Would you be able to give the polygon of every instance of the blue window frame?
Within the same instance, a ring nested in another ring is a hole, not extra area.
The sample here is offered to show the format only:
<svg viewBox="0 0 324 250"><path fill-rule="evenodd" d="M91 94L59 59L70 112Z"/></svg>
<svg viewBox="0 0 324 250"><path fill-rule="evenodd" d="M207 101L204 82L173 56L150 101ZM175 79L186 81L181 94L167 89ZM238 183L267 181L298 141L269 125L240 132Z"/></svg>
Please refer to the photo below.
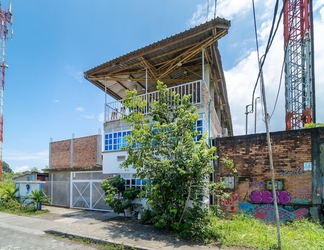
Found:
<svg viewBox="0 0 324 250"><path fill-rule="evenodd" d="M201 138L203 134L203 120L197 120L196 125L196 130L198 131L198 135L196 136L195 141L199 141Z"/></svg>
<svg viewBox="0 0 324 250"><path fill-rule="evenodd" d="M125 136L130 134L130 131L121 131L119 132L115 132L107 134L105 134L104 146L104 150L107 151L120 150L122 146L127 146L127 142L126 141Z"/></svg>

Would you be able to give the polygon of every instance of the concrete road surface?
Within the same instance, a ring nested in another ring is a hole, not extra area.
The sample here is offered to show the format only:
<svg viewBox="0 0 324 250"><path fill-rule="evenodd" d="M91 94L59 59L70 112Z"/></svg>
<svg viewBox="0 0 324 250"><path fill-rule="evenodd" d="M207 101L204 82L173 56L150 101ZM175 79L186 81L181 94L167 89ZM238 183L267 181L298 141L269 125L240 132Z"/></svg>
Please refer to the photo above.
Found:
<svg viewBox="0 0 324 250"><path fill-rule="evenodd" d="M76 250L85 249L90 250L99 249L92 246L87 245L74 242L68 239L51 236L39 231L39 232L32 230L21 230L21 228L12 226L3 226L3 223L0 227L0 250L39 250L43 249Z"/></svg>

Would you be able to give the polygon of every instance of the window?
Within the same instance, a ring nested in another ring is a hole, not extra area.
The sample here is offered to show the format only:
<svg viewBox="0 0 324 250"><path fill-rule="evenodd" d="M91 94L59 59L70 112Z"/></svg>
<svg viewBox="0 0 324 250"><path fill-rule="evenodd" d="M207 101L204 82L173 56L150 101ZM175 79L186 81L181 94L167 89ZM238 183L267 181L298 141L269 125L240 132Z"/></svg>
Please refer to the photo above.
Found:
<svg viewBox="0 0 324 250"><path fill-rule="evenodd" d="M122 145L123 146L127 146L127 142L126 141L125 136L130 134L130 131L120 131L118 132L114 132L105 134L104 149L106 151L112 151L121 150ZM203 120L197 120L196 123L195 129L197 130L199 134L196 136L195 141L199 141L201 138L203 134ZM139 147L139 145L135 145L134 148Z"/></svg>
<svg viewBox="0 0 324 250"><path fill-rule="evenodd" d="M195 141L199 141L201 138L203 134L203 120L197 120L196 123L196 130L197 130L199 134L196 136Z"/></svg>
<svg viewBox="0 0 324 250"><path fill-rule="evenodd" d="M144 189L144 188L149 181L145 179L144 180L134 177L133 174L121 174L121 176L124 180L125 178L125 188L137 188Z"/></svg>
<svg viewBox="0 0 324 250"><path fill-rule="evenodd" d="M278 191L280 191L284 189L284 180L282 179L279 179L275 180L275 189ZM270 190L272 190L272 181L270 180L266 180L267 189Z"/></svg>
<svg viewBox="0 0 324 250"><path fill-rule="evenodd" d="M117 156L117 162L121 162L125 161L126 157L127 156Z"/></svg>
<svg viewBox="0 0 324 250"><path fill-rule="evenodd" d="M106 151L120 150L122 146L126 146L127 144L125 137L125 136L130 134L130 131L119 131L121 132L116 132L105 134L105 138L104 149Z"/></svg>
<svg viewBox="0 0 324 250"><path fill-rule="evenodd" d="M230 176L226 177L220 177L220 181L223 182L225 182L226 188L229 189L234 189L234 182L235 184L234 180L234 176Z"/></svg>

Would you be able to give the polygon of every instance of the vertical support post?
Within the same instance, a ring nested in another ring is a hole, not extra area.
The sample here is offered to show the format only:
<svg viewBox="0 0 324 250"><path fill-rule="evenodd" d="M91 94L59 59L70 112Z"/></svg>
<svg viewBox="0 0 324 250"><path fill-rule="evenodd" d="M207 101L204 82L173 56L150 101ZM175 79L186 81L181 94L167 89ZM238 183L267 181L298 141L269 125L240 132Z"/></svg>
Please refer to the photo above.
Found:
<svg viewBox="0 0 324 250"><path fill-rule="evenodd" d="M202 48L202 80L205 81L205 61L204 54L205 50L206 49Z"/></svg>
<svg viewBox="0 0 324 250"><path fill-rule="evenodd" d="M150 103L149 105L148 94L148 75L147 66L146 68L145 83L145 98L147 103L146 106L146 115L149 111L149 107Z"/></svg>
<svg viewBox="0 0 324 250"><path fill-rule="evenodd" d="M145 81L146 79L145 84L146 84L145 87L145 93L147 97L148 89L148 77L147 66L146 68L146 72Z"/></svg>
<svg viewBox="0 0 324 250"><path fill-rule="evenodd" d="M248 133L248 114L252 112L250 111L248 111L248 107L253 105L250 104L248 105L246 105L246 113L245 111L246 117L246 136Z"/></svg>
<svg viewBox="0 0 324 250"><path fill-rule="evenodd" d="M105 94L104 99L104 122L107 122L109 118L107 117L109 117L108 113L107 104L107 91L106 82L104 83L105 85L105 91L104 96Z"/></svg>
<svg viewBox="0 0 324 250"><path fill-rule="evenodd" d="M70 142L70 168L73 168L73 164L74 152L74 134L72 134L72 138Z"/></svg>
<svg viewBox="0 0 324 250"><path fill-rule="evenodd" d="M310 64L311 84L311 112L312 122L316 123L316 111L315 83L315 76L314 57L314 53L315 55L314 48L314 30L313 11L313 1L311 0L309 0L309 25L310 35L309 33L310 39Z"/></svg>
<svg viewBox="0 0 324 250"><path fill-rule="evenodd" d="M0 35L1 63L0 68L1 66L1 71L0 75L1 79L0 108L0 182L2 182L2 168L3 158L2 154L3 150L3 118L4 100L4 96L5 74L5 68L9 67L5 64L6 48L6 42L8 31L7 23L12 24L11 2L9 2L9 10L7 11L2 10L0 5Z"/></svg>
<svg viewBox="0 0 324 250"><path fill-rule="evenodd" d="M70 182L69 180L70 184L70 208L72 208L73 204L73 172L70 172Z"/></svg>
<svg viewBox="0 0 324 250"><path fill-rule="evenodd" d="M256 127L257 113L257 100L261 97L256 97L255 100L255 104L254 109L255 115L254 128L254 132L256 135Z"/></svg>

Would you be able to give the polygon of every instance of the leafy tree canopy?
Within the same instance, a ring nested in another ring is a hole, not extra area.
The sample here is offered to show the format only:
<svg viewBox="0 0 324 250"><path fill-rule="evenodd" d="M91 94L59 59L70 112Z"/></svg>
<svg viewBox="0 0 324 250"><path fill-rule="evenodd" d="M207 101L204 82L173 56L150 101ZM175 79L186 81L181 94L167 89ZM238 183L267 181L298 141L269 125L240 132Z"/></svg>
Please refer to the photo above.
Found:
<svg viewBox="0 0 324 250"><path fill-rule="evenodd" d="M9 164L7 164L4 160L2 163L2 169L3 173L7 173L12 174L14 173L12 169L10 168Z"/></svg>
<svg viewBox="0 0 324 250"><path fill-rule="evenodd" d="M196 140L198 133L196 129L196 123L198 116L196 107L189 101L190 96L183 96L181 100L179 94L170 91L162 82L158 81L157 85L159 99L152 102L148 112L148 116L144 116L147 109L147 102L138 96L136 90L132 91L127 91L127 96L124 100L124 106L134 111L122 119L132 125L132 131L126 138L128 144L124 148L128 153L128 157L120 166L126 169L133 167L136 171L136 176L142 179L149 179L153 182L148 182L151 186L146 190L150 190L148 203L152 211L153 217L152 221L156 226L161 228L177 230L183 226L185 220L191 213L193 209L200 214L204 213L203 204L203 199L206 195L209 183L209 174L213 172L211 165L211 161L216 158L214 155L215 147L208 148L205 134L197 143ZM187 207L190 202L194 203L193 207Z"/></svg>
<svg viewBox="0 0 324 250"><path fill-rule="evenodd" d="M33 169L32 167L30 171L33 172L39 172L39 169L35 167L33 167Z"/></svg>

